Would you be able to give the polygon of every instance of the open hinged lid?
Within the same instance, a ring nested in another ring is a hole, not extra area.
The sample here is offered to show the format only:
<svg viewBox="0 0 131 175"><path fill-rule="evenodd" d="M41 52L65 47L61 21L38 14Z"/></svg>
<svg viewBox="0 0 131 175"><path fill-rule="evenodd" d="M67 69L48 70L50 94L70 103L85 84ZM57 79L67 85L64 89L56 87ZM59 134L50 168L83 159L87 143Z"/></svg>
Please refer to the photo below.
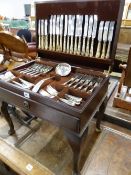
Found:
<svg viewBox="0 0 131 175"><path fill-rule="evenodd" d="M109 67L113 65L113 61L115 57L116 50L122 15L124 4L124 0L73 0L69 1L69 0L60 1L56 0L57 1L47 1L39 3L36 3L36 18L37 40L38 56L45 58L53 59L55 61L67 62L67 63L89 67L98 68L102 70L109 69Z"/></svg>

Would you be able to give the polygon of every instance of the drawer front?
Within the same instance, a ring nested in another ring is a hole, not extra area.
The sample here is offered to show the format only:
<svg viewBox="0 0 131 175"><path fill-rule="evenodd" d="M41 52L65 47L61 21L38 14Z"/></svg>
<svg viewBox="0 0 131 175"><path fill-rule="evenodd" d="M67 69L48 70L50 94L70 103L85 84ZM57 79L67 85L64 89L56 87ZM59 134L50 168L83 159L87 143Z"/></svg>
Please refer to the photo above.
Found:
<svg viewBox="0 0 131 175"><path fill-rule="evenodd" d="M67 114L62 112L43 104L39 103L28 98L26 98L8 90L3 88L0 88L0 100L16 106L35 115L40 118L45 119L63 128L65 128L71 130L75 132L79 132L79 119L73 116L71 116Z"/></svg>

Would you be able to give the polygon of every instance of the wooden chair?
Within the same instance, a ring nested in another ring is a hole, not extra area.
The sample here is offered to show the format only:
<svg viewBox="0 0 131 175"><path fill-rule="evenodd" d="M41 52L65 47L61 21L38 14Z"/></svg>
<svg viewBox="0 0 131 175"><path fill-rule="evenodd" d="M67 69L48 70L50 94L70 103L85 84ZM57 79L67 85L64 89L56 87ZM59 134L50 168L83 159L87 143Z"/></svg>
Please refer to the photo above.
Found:
<svg viewBox="0 0 131 175"><path fill-rule="evenodd" d="M25 40L16 35L15 35L8 31L0 31L0 46L3 52L4 57L3 64L6 60L11 61L9 60L14 60L19 62L21 61L23 61L21 62L26 61L31 59L28 54L28 46Z"/></svg>
<svg viewBox="0 0 131 175"><path fill-rule="evenodd" d="M131 46L130 48L128 58L127 64L122 65L121 63L119 67L122 69L122 74L119 82L118 91L115 97L113 102L113 106L118 107L129 110L131 110Z"/></svg>

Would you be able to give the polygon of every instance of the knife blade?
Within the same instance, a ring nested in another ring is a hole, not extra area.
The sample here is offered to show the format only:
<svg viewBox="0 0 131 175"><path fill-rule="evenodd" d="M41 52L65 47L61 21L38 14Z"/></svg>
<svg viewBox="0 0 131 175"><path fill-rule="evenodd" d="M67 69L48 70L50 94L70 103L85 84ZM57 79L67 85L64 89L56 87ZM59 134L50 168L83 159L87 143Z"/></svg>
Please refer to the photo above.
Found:
<svg viewBox="0 0 131 175"><path fill-rule="evenodd" d="M94 15L94 21L93 28L92 37L91 46L90 53L90 57L93 57L94 53L93 49L94 45L94 40L96 36L97 28L98 16L96 15Z"/></svg>
<svg viewBox="0 0 131 175"><path fill-rule="evenodd" d="M49 49L52 50L52 37L53 31L52 27L53 21L53 16L51 14L50 21L50 42Z"/></svg>
<svg viewBox="0 0 131 175"><path fill-rule="evenodd" d="M79 56L81 48L81 43L82 31L83 17L83 15L80 15L79 25L78 32L78 44L77 53Z"/></svg>
<svg viewBox="0 0 131 175"><path fill-rule="evenodd" d="M38 31L39 41L38 48L41 48L41 20L39 20L38 25Z"/></svg>
<svg viewBox="0 0 131 175"><path fill-rule="evenodd" d="M57 15L56 20L56 31L57 39L56 43L57 41L56 46L56 50L59 51L59 42L60 28L60 24L59 26L60 20L60 15Z"/></svg>
<svg viewBox="0 0 131 175"><path fill-rule="evenodd" d="M70 34L71 38L70 49L70 53L73 53L73 39L74 33L75 25L74 21L75 23L75 15L71 15L72 19L71 17L71 25Z"/></svg>
<svg viewBox="0 0 131 175"><path fill-rule="evenodd" d="M56 28L56 15L54 15L53 18L53 50L54 52L56 48L55 41Z"/></svg>
<svg viewBox="0 0 131 175"><path fill-rule="evenodd" d="M62 42L63 28L63 23L64 15L61 15L60 18L60 41L59 50L62 51Z"/></svg>
<svg viewBox="0 0 131 175"><path fill-rule="evenodd" d="M67 40L67 51L66 49L67 53L69 53L70 43L71 29L72 22L72 18L71 15L69 15L68 20L68 27Z"/></svg>
<svg viewBox="0 0 131 175"><path fill-rule="evenodd" d="M85 15L85 19L84 28L83 39L82 50L81 55L85 55L85 38L87 37L88 23L88 15Z"/></svg>
<svg viewBox="0 0 131 175"><path fill-rule="evenodd" d="M78 37L77 39L79 31L79 27L80 15L76 15L76 24L75 37L74 50L74 54L78 53L77 52L77 41Z"/></svg>
<svg viewBox="0 0 131 175"><path fill-rule="evenodd" d="M115 25L115 21L111 21L110 24L109 28L108 41L108 46L106 56L107 60L110 56L111 42L112 42L114 30Z"/></svg>
<svg viewBox="0 0 131 175"><path fill-rule="evenodd" d="M67 51L66 50L66 43L67 29L67 21L68 19L66 14L65 16L64 29L64 39L63 48L63 52Z"/></svg>
<svg viewBox="0 0 131 175"><path fill-rule="evenodd" d="M85 55L88 56L89 56L90 43L90 39L92 34L93 20L93 15L91 15L89 19L89 23L88 34L87 42L86 51Z"/></svg>
<svg viewBox="0 0 131 175"><path fill-rule="evenodd" d="M47 20L45 20L45 31L44 29L45 33L45 49L48 49L48 38L47 25Z"/></svg>
<svg viewBox="0 0 131 175"><path fill-rule="evenodd" d="M44 20L42 18L41 23L41 48L44 49L45 48L44 45L45 41L44 34Z"/></svg>
<svg viewBox="0 0 131 175"><path fill-rule="evenodd" d="M101 58L105 58L106 49L106 45L108 33L109 26L110 22L108 21L105 22L105 23L103 37L103 46Z"/></svg>
<svg viewBox="0 0 131 175"><path fill-rule="evenodd" d="M101 44L103 31L104 21L101 21L99 27L98 38L98 42L96 54L96 58L99 58L101 54Z"/></svg>

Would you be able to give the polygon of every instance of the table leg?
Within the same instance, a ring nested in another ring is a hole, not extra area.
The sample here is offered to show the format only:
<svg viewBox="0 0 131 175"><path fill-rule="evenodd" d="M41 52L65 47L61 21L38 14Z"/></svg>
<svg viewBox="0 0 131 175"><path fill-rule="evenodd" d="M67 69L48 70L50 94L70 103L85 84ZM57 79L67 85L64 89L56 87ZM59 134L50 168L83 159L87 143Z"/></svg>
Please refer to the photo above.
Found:
<svg viewBox="0 0 131 175"><path fill-rule="evenodd" d="M83 143L84 142L86 137L88 133L88 127L87 127L81 137L81 135L74 134L67 131L64 131L66 138L67 138L70 145L72 149L73 153L73 175L80 175L80 169L79 164L81 156L82 147Z"/></svg>
<svg viewBox="0 0 131 175"><path fill-rule="evenodd" d="M7 103L3 101L2 104L1 108L1 112L2 112L4 117L8 124L10 128L8 132L9 135L13 135L15 132L13 123L8 112L8 103Z"/></svg>
<svg viewBox="0 0 131 175"><path fill-rule="evenodd" d="M98 132L101 132L101 127L100 126L101 122L104 117L104 113L106 108L107 100L106 98L100 107L99 110L97 114L96 128L97 133Z"/></svg>

